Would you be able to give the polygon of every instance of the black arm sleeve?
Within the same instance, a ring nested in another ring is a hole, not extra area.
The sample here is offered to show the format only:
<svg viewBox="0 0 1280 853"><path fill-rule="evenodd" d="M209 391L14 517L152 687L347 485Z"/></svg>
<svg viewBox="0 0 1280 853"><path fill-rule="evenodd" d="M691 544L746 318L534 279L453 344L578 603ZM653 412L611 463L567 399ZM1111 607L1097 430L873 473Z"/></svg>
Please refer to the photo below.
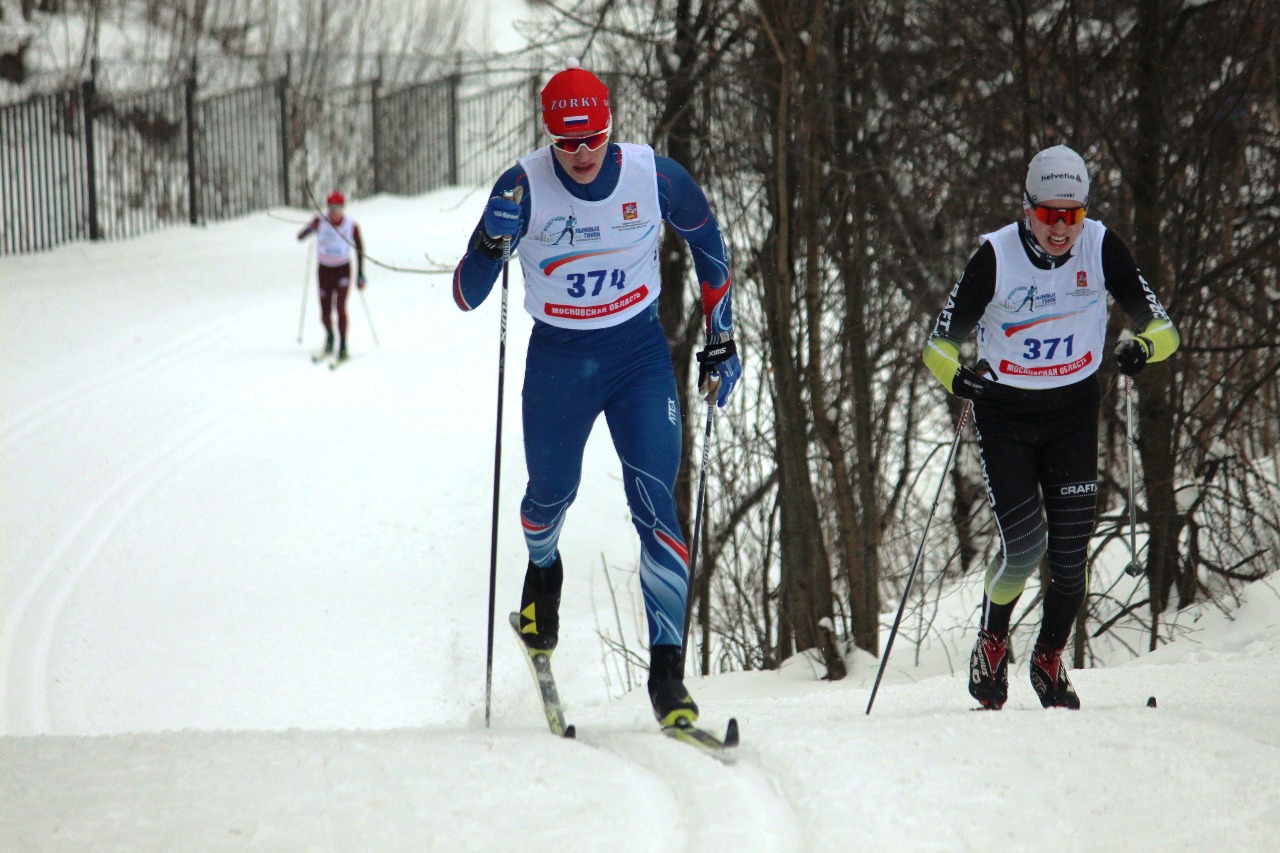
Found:
<svg viewBox="0 0 1280 853"><path fill-rule="evenodd" d="M1103 270L1106 288L1136 328L1142 331L1154 318L1168 319L1168 314L1138 268L1127 245L1114 231L1108 229L1104 235L1101 249Z"/></svg>
<svg viewBox="0 0 1280 853"><path fill-rule="evenodd" d="M932 335L949 339L957 343L971 336L994 295L996 274L996 258L994 250L989 242L984 242L971 258L961 276L948 296L946 305L938 317Z"/></svg>

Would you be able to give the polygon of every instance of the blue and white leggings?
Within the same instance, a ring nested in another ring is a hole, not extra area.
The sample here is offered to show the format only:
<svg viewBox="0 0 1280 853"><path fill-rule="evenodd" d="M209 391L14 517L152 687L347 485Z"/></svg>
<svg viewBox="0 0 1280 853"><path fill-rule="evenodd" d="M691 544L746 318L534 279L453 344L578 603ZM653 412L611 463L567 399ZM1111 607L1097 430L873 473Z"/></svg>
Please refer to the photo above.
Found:
<svg viewBox="0 0 1280 853"><path fill-rule="evenodd" d="M596 418L603 412L622 465L625 493L641 546L640 575L647 617L650 645L681 645L688 576L688 550L678 522L673 491L681 458L681 419L669 349L654 307L614 328L569 331L538 322L530 338L523 392L523 430L529 480L521 508L521 520L532 563L545 568L555 560L558 541L569 506L575 499L580 480L584 448Z"/></svg>

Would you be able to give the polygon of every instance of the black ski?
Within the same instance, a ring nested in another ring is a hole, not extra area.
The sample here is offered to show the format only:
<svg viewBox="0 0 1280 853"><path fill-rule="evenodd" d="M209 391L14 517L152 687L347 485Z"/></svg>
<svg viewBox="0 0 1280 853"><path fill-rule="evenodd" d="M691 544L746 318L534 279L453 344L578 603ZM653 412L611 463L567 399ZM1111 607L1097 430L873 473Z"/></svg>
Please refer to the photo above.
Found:
<svg viewBox="0 0 1280 853"><path fill-rule="evenodd" d="M576 733L574 726L567 724L551 668L551 652L529 648L524 642L520 632L520 619L518 613L512 612L509 616L509 622L524 653L537 688L551 733L560 737L574 738Z"/></svg>
<svg viewBox="0 0 1280 853"><path fill-rule="evenodd" d="M725 763L734 763L737 757L736 749L740 741L737 719L730 718L724 738L719 738L710 732L688 723L680 723L662 728L663 734L673 739L690 745Z"/></svg>

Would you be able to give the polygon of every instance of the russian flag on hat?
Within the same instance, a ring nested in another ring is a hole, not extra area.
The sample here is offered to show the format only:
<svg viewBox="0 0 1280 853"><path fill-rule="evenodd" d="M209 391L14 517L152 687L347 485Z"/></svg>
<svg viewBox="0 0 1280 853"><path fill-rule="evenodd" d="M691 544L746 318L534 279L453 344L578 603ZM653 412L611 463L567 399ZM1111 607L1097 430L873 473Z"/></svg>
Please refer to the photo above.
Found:
<svg viewBox="0 0 1280 853"><path fill-rule="evenodd" d="M566 67L551 78L541 91L541 100L544 124L549 134L557 136L573 133L602 131L609 127L611 118L608 89L598 77L581 67L576 59L571 58L566 61Z"/></svg>

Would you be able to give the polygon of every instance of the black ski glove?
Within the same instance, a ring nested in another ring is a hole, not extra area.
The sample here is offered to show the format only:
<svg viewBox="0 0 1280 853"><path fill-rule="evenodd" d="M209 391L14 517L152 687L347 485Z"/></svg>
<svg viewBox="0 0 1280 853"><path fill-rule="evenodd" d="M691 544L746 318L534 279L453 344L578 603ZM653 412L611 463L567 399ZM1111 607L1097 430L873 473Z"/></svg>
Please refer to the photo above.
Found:
<svg viewBox="0 0 1280 853"><path fill-rule="evenodd" d="M956 396L964 399L975 400L982 398L990 391L998 388L996 382L985 377L961 364L952 382L952 393ZM990 370L983 362L978 365L979 369Z"/></svg>
<svg viewBox="0 0 1280 853"><path fill-rule="evenodd" d="M695 355L699 365L698 388L700 394L709 402L717 401L722 408L742 370L736 354L736 346L729 332L717 335L710 335L705 348ZM725 383L722 394L722 379Z"/></svg>
<svg viewBox="0 0 1280 853"><path fill-rule="evenodd" d="M1127 376L1135 376L1143 370L1154 351L1154 345L1149 339L1142 335L1120 342L1113 351L1120 371Z"/></svg>

